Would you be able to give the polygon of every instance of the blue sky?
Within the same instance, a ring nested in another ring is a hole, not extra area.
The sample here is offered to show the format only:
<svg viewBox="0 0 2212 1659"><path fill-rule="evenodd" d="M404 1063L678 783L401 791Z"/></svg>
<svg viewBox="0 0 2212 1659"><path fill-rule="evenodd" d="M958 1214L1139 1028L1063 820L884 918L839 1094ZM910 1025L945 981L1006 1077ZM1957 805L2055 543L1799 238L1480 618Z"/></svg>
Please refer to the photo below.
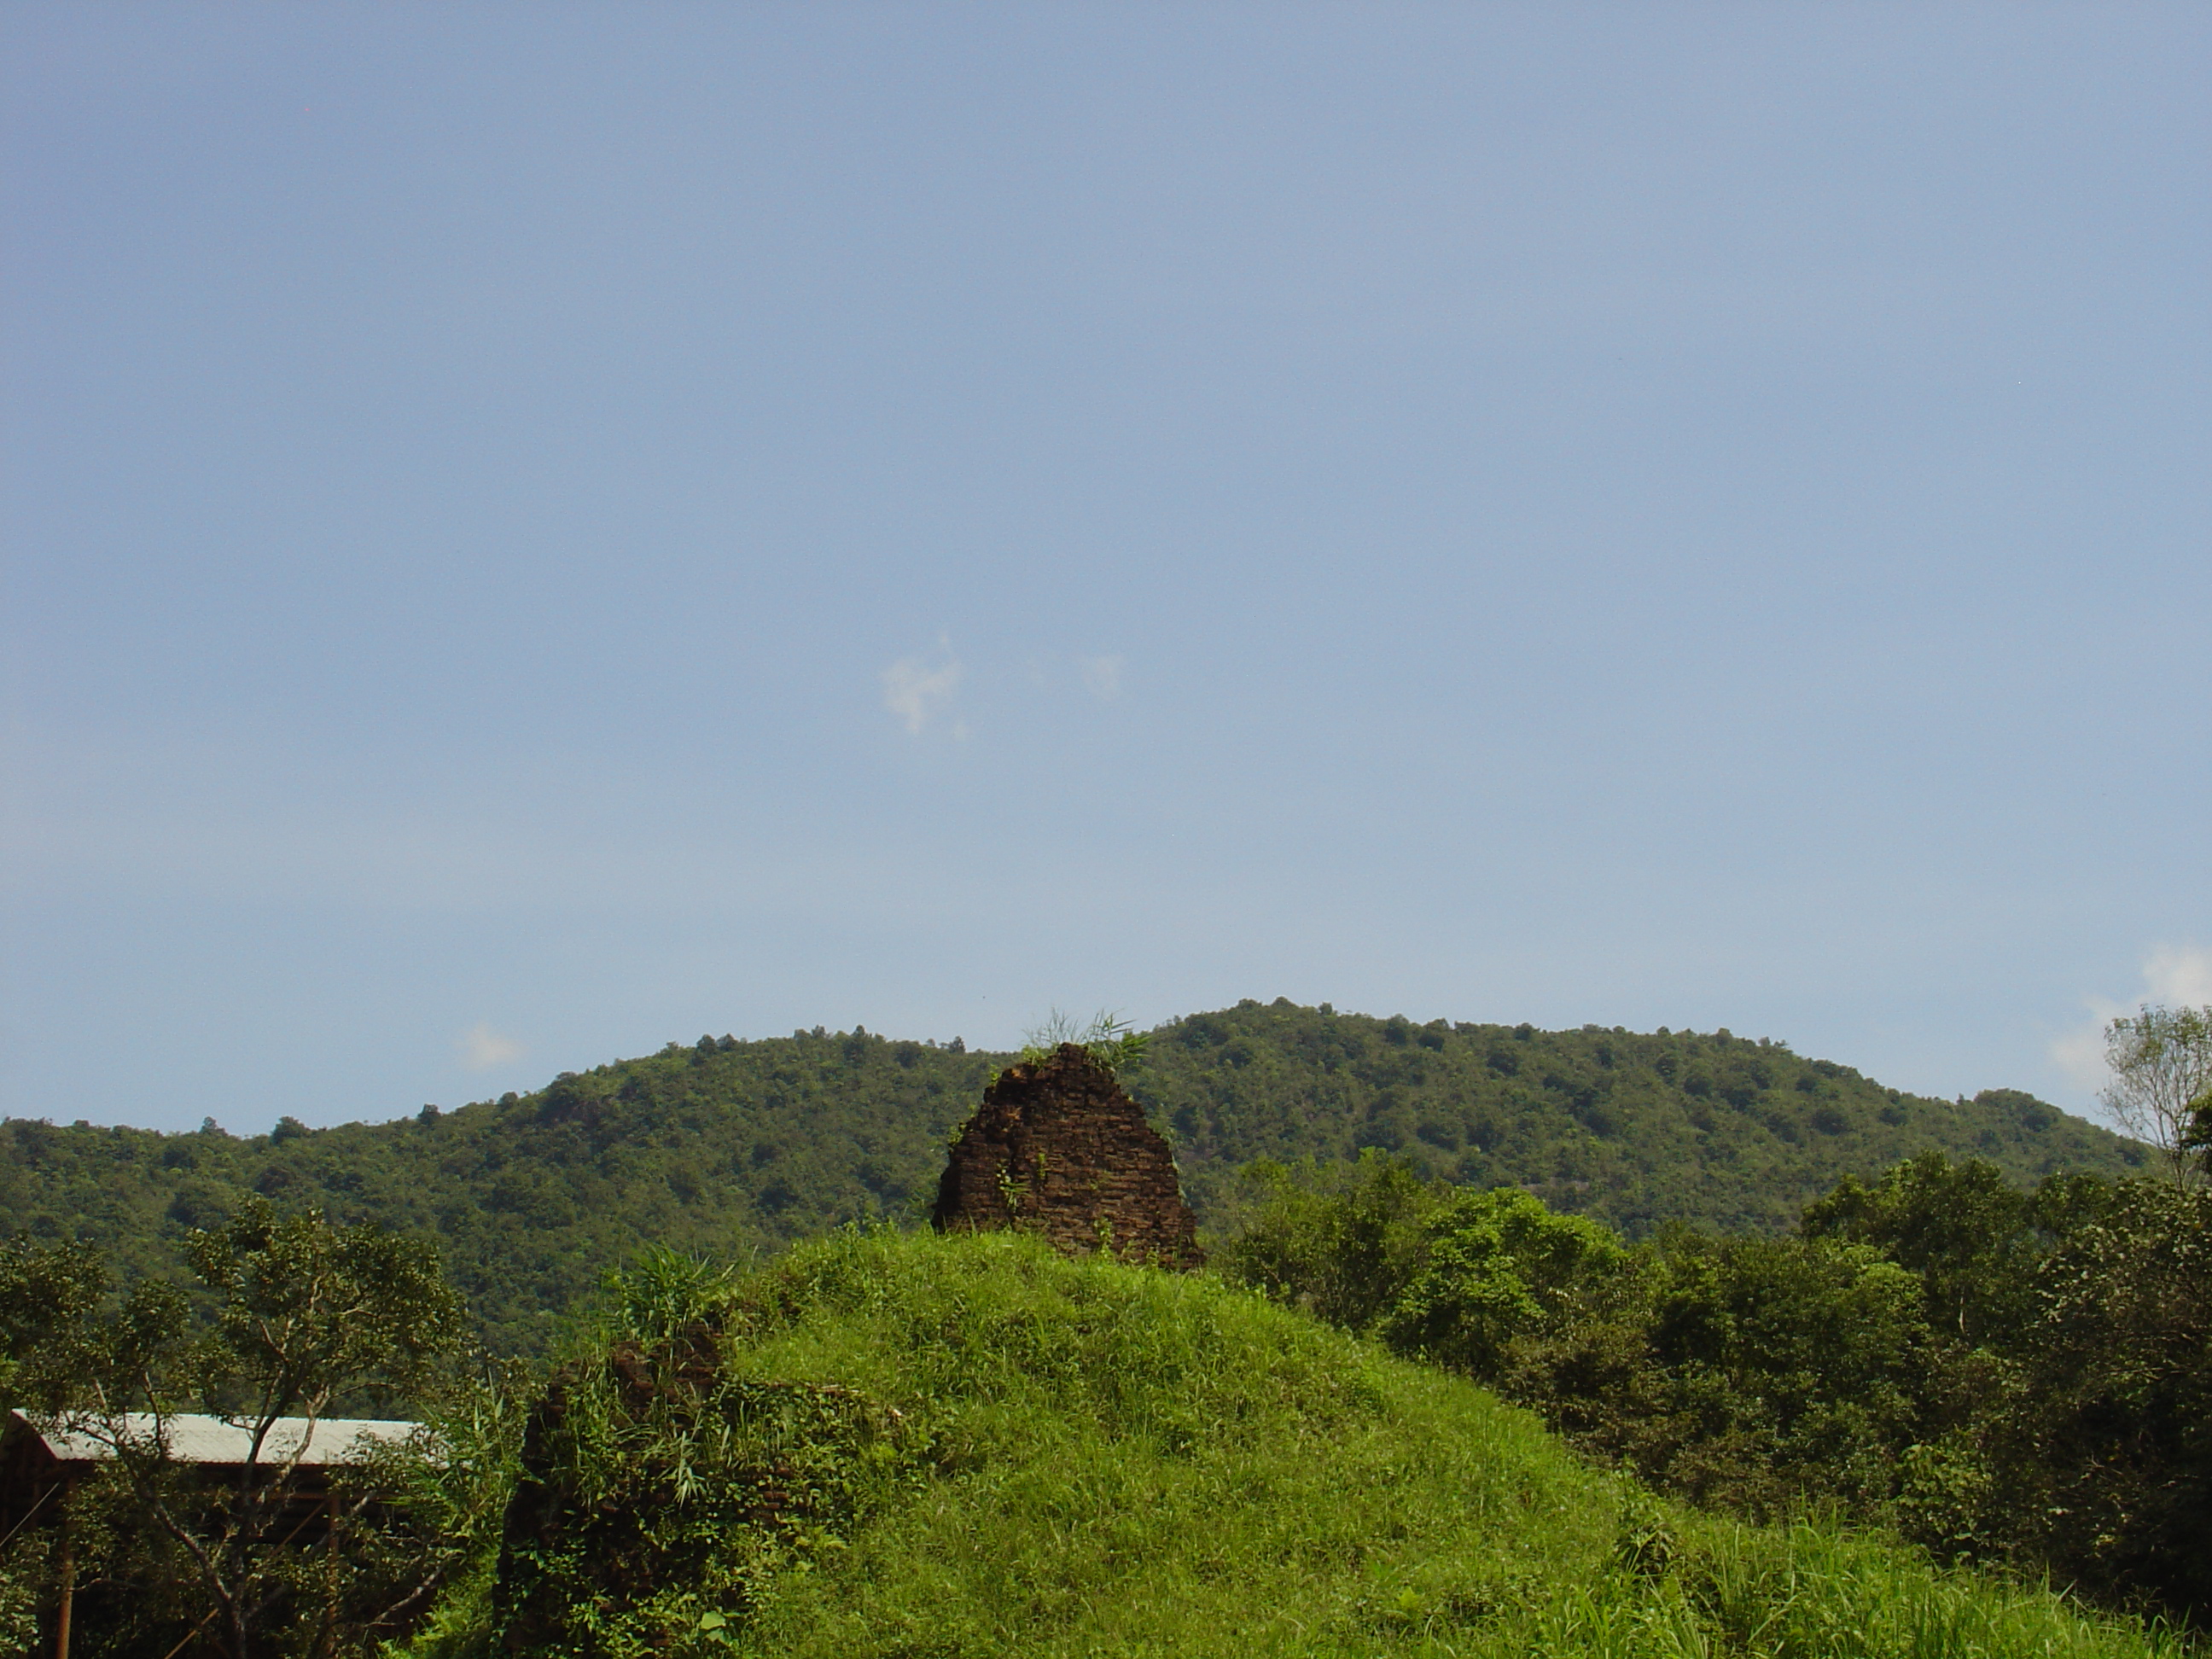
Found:
<svg viewBox="0 0 2212 1659"><path fill-rule="evenodd" d="M2212 12L2201 6L102 5L4 9L5 248L0 1111L168 1127L378 1118L484 1097L703 1032L769 1036L819 1024L1002 1046L1054 1006L1156 1020L1250 996L1457 1019L1733 1029L1940 1095L2013 1085L2088 1110L2096 1020L2143 997L2212 1002L2207 251Z"/></svg>

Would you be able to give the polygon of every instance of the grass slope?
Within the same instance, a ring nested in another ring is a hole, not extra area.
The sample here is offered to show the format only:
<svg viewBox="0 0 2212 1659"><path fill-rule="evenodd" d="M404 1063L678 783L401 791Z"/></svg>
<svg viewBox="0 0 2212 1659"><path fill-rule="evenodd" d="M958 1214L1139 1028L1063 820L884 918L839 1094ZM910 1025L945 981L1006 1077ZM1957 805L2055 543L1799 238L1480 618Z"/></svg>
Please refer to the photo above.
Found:
<svg viewBox="0 0 2212 1659"><path fill-rule="evenodd" d="M0 1228L103 1244L138 1272L172 1272L184 1231L220 1219L250 1191L356 1221L434 1233L489 1342L507 1352L540 1352L557 1316L589 1292L605 1267L649 1241L725 1254L783 1245L858 1217L911 1221L934 1191L947 1132L970 1115L998 1057L856 1033L818 1032L755 1042L707 1042L560 1078L543 1091L394 1121L237 1138L213 1128L184 1135L12 1120L0 1136ZM1462 1182L1526 1184L1556 1207L1592 1214L1636 1235L1666 1219L1729 1230L1779 1228L1845 1173L1868 1176L1922 1149L1986 1158L2023 1182L2059 1168L2125 1172L2142 1149L2024 1095L2002 1090L1951 1103L1888 1091L1846 1067L1723 1034L1641 1034L1376 1019L1278 1002L1193 1016L1161 1028L1127 1083L1176 1140L1184 1184L1205 1222L1223 1218L1238 1168L1254 1158L1342 1159L1381 1146Z"/></svg>
<svg viewBox="0 0 2212 1659"><path fill-rule="evenodd" d="M864 1465L880 1471L846 1526L788 1540L763 1561L756 1539L728 1541L748 1561L736 1600L668 1602L678 1622L651 1640L666 1652L977 1659L986 1656L1442 1655L1733 1655L1852 1659L2142 1655L2179 1650L2130 1626L2092 1620L2041 1592L1933 1571L1891 1546L1817 1529L1762 1530L1720 1523L1663 1505L1577 1461L1524 1414L1468 1384L1408 1363L1212 1279L1062 1258L1021 1236L939 1238L872 1231L804 1244L742 1285L724 1321L733 1383L836 1385L897 1412L903 1454ZM423 1654L465 1652L466 1609L451 1609Z"/></svg>

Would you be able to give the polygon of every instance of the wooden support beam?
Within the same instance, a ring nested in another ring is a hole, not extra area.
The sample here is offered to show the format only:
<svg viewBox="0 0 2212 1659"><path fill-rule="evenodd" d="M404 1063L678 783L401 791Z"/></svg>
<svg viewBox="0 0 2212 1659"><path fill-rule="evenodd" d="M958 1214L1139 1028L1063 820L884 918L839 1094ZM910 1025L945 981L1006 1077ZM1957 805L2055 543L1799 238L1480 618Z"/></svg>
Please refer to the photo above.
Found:
<svg viewBox="0 0 2212 1659"><path fill-rule="evenodd" d="M56 1625L55 1659L70 1659L76 1564L75 1546L75 1517L71 1500L74 1481L65 1481L62 1492L59 1589Z"/></svg>

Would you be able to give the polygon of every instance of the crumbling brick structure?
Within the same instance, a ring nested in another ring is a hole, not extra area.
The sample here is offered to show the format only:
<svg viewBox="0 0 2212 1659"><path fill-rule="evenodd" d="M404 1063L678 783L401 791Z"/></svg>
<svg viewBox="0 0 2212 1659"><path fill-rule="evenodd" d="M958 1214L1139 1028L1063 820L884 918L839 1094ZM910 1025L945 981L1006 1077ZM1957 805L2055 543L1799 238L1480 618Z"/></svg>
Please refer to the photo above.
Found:
<svg viewBox="0 0 2212 1659"><path fill-rule="evenodd" d="M1201 1263L1193 1212L1182 1198L1170 1149L1112 1075L1077 1043L1063 1043L1045 1060L1009 1066L986 1091L981 1106L956 1142L941 1182L933 1221L939 1231L1016 1229L1035 1231L1066 1254L1107 1249L1125 1259L1188 1268Z"/></svg>

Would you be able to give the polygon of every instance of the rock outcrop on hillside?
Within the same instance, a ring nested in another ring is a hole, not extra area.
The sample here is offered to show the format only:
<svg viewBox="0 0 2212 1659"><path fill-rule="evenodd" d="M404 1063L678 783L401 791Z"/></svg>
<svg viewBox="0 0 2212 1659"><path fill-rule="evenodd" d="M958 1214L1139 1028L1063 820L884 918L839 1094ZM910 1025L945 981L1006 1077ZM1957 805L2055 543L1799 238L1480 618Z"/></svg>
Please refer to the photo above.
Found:
<svg viewBox="0 0 2212 1659"><path fill-rule="evenodd" d="M1036 1232L1065 1254L1106 1249L1124 1259L1188 1268L1201 1263L1193 1212L1182 1195L1171 1151L1110 1073L1079 1044L1065 1043L1043 1061L1012 1065L986 1090L981 1106L952 1146L932 1219L939 1231L1018 1229Z"/></svg>

